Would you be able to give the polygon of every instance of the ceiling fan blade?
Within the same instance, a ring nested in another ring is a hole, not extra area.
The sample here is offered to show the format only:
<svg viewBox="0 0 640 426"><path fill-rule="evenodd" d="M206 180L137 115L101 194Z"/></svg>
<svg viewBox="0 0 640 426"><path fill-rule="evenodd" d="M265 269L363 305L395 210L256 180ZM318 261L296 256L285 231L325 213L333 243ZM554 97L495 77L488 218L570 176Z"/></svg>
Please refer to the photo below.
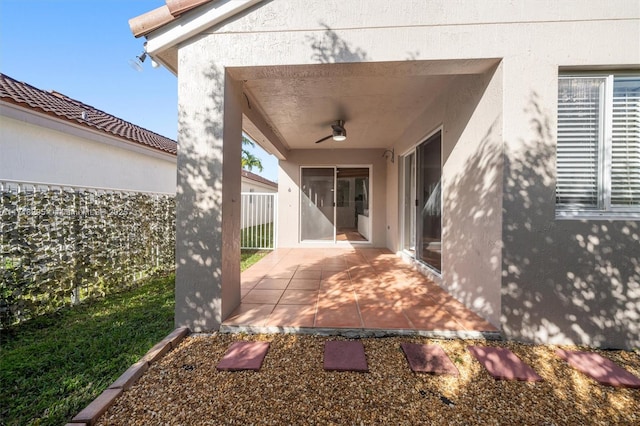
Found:
<svg viewBox="0 0 640 426"><path fill-rule="evenodd" d="M316 144L319 143L320 143L328 139L332 138L333 135L329 135L315 142Z"/></svg>

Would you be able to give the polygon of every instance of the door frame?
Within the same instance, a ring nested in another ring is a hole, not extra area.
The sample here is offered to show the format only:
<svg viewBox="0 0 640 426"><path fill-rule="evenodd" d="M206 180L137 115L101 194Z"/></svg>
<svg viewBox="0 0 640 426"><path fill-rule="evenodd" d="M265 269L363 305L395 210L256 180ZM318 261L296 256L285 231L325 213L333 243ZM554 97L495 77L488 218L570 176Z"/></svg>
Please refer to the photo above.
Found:
<svg viewBox="0 0 640 426"><path fill-rule="evenodd" d="M399 169L400 179L400 195L399 199L400 217L400 236L399 240L401 252L419 265L425 268L432 274L440 278L442 277L442 269L439 271L429 264L420 259L417 248L418 245L421 240L422 224L420 224L418 219L419 207L417 204L418 180L418 147L440 132L441 156L440 160L441 168L444 168L443 159L444 151L443 146L443 125L441 124L402 153L399 156L401 160ZM404 196L407 183L405 177L405 158L413 153L415 164L413 176L415 187L411 195L413 199L411 206L414 210L413 221L414 235L416 247L414 249L413 253L409 250L405 249L405 230L406 224L405 203ZM441 195L441 206L444 193L442 190ZM440 244L443 245L443 240Z"/></svg>
<svg viewBox="0 0 640 426"><path fill-rule="evenodd" d="M352 244L365 245L372 244L372 237L374 209L372 208L374 200L373 187L373 164L340 164L328 165L325 164L321 165L299 165L298 182L299 182L298 189L298 244L321 244L344 245L348 246ZM368 197L369 201L369 220L368 227L369 239L362 241L353 241L349 240L341 241L337 241L337 170L341 168L367 168L369 171ZM300 192L302 191L302 170L307 168L320 168L333 169L333 240L302 240L302 200Z"/></svg>

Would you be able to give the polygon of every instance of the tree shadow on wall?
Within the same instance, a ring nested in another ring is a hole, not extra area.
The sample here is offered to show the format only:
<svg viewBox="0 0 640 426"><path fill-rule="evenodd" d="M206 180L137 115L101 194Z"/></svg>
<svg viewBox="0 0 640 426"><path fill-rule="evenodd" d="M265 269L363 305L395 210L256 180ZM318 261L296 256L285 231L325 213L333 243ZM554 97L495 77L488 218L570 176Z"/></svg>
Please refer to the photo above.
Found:
<svg viewBox="0 0 640 426"><path fill-rule="evenodd" d="M335 31L326 24L320 21L320 25L325 28L322 37L306 37L313 52L311 58L316 62L321 64L340 63L359 63L368 61L369 59L365 51L357 47L350 46L345 40L341 39Z"/></svg>
<svg viewBox="0 0 640 426"><path fill-rule="evenodd" d="M555 146L549 114L543 110L536 93L532 93L527 110L535 137L529 140L519 140L520 150L505 149L505 166L503 210L503 280L502 309L504 330L512 337L533 342L569 342L594 346L628 348L640 346L640 230L636 221L614 221L556 220L555 215Z"/></svg>
<svg viewBox="0 0 640 426"><path fill-rule="evenodd" d="M206 104L192 116L187 116L193 109L183 104L179 104L179 137L176 204L176 326L190 324L193 331L200 330L210 330L221 322L221 307L218 300L210 295L221 295L222 257L222 246L213 242L220 241L222 214L221 206L222 198L221 190L222 186L222 150L216 147L216 142L223 139L223 129L222 122L215 119L223 117L224 103L224 71L218 69L215 65L211 65L204 73L208 86L202 89L208 92Z"/></svg>

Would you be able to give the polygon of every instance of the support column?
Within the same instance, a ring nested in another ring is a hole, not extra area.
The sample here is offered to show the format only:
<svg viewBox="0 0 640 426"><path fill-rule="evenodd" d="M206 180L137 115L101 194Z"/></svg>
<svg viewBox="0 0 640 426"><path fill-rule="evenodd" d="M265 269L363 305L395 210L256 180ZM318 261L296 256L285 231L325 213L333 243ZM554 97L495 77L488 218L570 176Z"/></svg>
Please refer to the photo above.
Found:
<svg viewBox="0 0 640 426"><path fill-rule="evenodd" d="M217 63L204 66L199 60L194 63L181 66L178 82L179 98L179 138L177 166L176 219L176 256L175 323L177 327L186 326L193 331L218 330L222 321L240 302L240 223L241 139L242 125L241 100L242 94L241 83L234 81Z"/></svg>

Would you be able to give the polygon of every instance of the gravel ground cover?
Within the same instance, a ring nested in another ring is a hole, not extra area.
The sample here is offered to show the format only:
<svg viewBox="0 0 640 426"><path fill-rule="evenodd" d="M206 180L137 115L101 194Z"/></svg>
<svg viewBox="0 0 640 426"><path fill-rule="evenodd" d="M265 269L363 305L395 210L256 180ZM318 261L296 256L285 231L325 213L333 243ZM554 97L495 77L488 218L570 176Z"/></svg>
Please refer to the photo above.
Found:
<svg viewBox="0 0 640 426"><path fill-rule="evenodd" d="M125 392L99 420L100 425L132 425L177 424L185 425L258 424L280 425L335 424L453 425L457 424L554 425L640 424L640 389L615 388L601 385L569 366L553 353L558 346L527 345L510 342L467 340L444 340L415 337L403 337L362 339L369 366L369 373L343 372L324 372L323 367L323 345L326 340L342 338L298 335L258 335L213 334L189 336L177 348L151 367L133 387ZM470 345L500 346L509 348L543 378L542 383L494 380L466 348ZM400 347L401 342L439 344L461 372L459 377L412 373ZM215 367L231 343L241 340L272 342L260 371L218 372ZM640 357L637 351L597 351L639 377Z"/></svg>

